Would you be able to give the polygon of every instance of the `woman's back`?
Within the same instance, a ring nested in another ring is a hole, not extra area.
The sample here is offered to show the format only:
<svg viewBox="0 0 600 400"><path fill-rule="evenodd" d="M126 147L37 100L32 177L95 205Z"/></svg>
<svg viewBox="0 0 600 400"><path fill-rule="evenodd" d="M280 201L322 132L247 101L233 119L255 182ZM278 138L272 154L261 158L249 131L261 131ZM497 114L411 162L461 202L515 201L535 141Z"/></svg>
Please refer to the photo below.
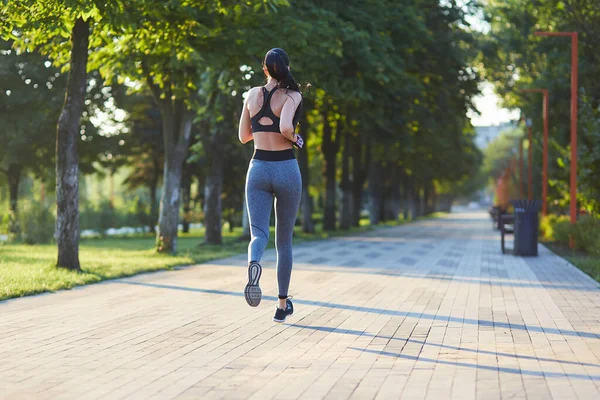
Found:
<svg viewBox="0 0 600 400"><path fill-rule="evenodd" d="M283 127L293 124L293 119L297 108L301 101L301 96L299 92L286 89L276 89L267 85L266 90L262 87L255 87L251 89L248 95L247 104L250 118L253 119L258 116L264 106L270 109L277 119L272 118L268 116L268 110L262 113L263 117L258 119L258 125L267 126L271 128L274 124L279 124ZM256 130L252 132L254 139L256 148L266 150L282 150L292 148L292 142L282 134L273 132ZM267 104L265 96L269 97L269 93L274 90Z"/></svg>

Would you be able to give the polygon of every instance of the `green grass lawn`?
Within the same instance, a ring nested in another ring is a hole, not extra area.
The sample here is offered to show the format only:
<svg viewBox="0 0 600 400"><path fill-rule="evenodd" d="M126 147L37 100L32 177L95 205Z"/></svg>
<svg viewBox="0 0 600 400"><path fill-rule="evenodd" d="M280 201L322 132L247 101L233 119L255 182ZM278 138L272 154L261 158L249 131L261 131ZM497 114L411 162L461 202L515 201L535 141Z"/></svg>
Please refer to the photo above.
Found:
<svg viewBox="0 0 600 400"><path fill-rule="evenodd" d="M553 252L561 257L566 259L598 282L600 282L600 257L590 255L584 252L577 251L573 251L567 246L554 242L544 242L543 244L549 248Z"/></svg>
<svg viewBox="0 0 600 400"><path fill-rule="evenodd" d="M104 280L134 275L143 272L169 269L177 266L194 264L247 252L248 241L239 241L241 227L231 233L225 229L223 233L225 243L221 246L202 245L204 230L196 230L186 234L180 234L178 241L178 254L174 256L155 253L153 248L155 238L150 235L137 235L126 237L99 238L82 240L80 246L80 261L83 272L77 273L55 267L57 252L55 245L0 244L0 300L68 288ZM367 231L373 229L366 220L361 220L361 226L348 231L324 232L319 229L316 234L311 235L305 234L297 227L294 243L302 242ZM387 223L381 226L399 225L404 222L398 221L393 223ZM274 233L272 228L270 247L273 246ZM439 213L427 218L438 217L443 214Z"/></svg>

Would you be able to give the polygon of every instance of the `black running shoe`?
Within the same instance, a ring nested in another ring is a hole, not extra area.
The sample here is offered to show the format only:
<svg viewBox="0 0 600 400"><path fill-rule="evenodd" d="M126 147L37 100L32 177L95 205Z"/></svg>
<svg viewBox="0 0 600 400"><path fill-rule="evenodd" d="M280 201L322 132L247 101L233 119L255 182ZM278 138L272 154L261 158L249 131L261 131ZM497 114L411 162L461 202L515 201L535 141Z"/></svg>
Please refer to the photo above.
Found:
<svg viewBox="0 0 600 400"><path fill-rule="evenodd" d="M275 315L272 321L276 322L281 323L285 321L287 316L292 315L294 310L293 305L290 299L286 299L286 309L284 310L277 307Z"/></svg>
<svg viewBox="0 0 600 400"><path fill-rule="evenodd" d="M252 307L256 307L260 304L262 296L262 292L259 286L259 282L262 272L262 268L260 264L256 262L251 262L248 268L248 282L244 290L246 302Z"/></svg>

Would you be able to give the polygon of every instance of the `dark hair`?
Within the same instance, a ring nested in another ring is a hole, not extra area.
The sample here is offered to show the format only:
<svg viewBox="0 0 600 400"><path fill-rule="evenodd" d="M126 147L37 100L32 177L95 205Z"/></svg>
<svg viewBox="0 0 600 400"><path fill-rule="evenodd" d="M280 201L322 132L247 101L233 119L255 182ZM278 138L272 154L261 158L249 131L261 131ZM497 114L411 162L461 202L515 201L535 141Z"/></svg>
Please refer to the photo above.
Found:
<svg viewBox="0 0 600 400"><path fill-rule="evenodd" d="M273 48L266 53L264 63L270 76L274 79L278 81L278 86L281 88L288 89L300 92L299 86L293 77L289 69L290 62L287 54L282 48Z"/></svg>

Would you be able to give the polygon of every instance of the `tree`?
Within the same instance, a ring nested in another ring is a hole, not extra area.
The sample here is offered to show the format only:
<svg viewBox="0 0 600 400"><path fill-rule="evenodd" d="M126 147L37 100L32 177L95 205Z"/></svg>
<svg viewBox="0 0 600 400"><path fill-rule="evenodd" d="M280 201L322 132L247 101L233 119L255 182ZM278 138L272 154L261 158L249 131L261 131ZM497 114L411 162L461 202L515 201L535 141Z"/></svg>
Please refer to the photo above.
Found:
<svg viewBox="0 0 600 400"><path fill-rule="evenodd" d="M539 38L534 36L534 31L579 31L579 89L580 94L579 115L578 150L581 156L578 171L578 180L581 191L578 195L578 202L590 212L600 213L597 200L600 187L597 179L587 180L594 174L597 145L596 136L600 90L597 84L597 77L600 72L600 61L597 51L597 38L600 33L600 17L595 3L586 0L529 2L522 0L488 1L485 11L490 27L490 33L482 43L486 75L493 84L506 107L518 109L533 122L534 141L533 160L541 160L542 107L539 96L520 94L520 88L547 88L549 92L550 127L548 204L550 211L561 213L565 211L568 203L570 154L570 43L563 38ZM541 168L535 168L534 173L534 193L540 193Z"/></svg>
<svg viewBox="0 0 600 400"><path fill-rule="evenodd" d="M0 94L0 118L3 122L0 132L0 140L3 144L0 150L0 171L6 175L9 186L11 212L16 216L18 208L18 196L21 179L26 172L31 171L38 177L44 179L53 159L53 146L52 133L59 111L59 93L64 93L65 75L61 75L57 69L52 67L48 59L37 52L20 53L12 48L12 41L3 41L0 62L0 87L4 88Z"/></svg>
<svg viewBox="0 0 600 400"><path fill-rule="evenodd" d="M163 174L164 158L164 153L162 137L162 124L160 112L154 103L152 97L144 93L133 93L122 97L117 104L129 113L126 122L129 126L129 131L122 140L125 142L123 151L128 159L127 161L133 168L124 183L131 189L144 186L148 191L150 202L150 216L148 220L148 224L151 232L156 233L155 229L158 218L158 202L157 195L159 182Z"/></svg>
<svg viewBox="0 0 600 400"><path fill-rule="evenodd" d="M106 78L127 76L134 81L145 82L161 112L165 156L164 179L157 236L157 247L159 251L173 253L177 248L177 232L181 199L180 191L183 165L188 153L194 120L201 106L199 89L204 79L203 75L211 65L212 55L222 53L221 40L226 37L223 27L251 11L258 5L273 6L284 2L276 0L265 2L256 0L242 3L232 1L222 2L197 0L184 3L148 4L140 0L124 6L129 23L112 32L109 36L115 39L105 46L106 50L97 54L94 62Z"/></svg>
<svg viewBox="0 0 600 400"><path fill-rule="evenodd" d="M80 270L79 255L78 174L78 160L77 143L79 139L80 120L83 111L87 80L87 68L90 27L90 17L97 14L98 10L91 1L85 4L73 1L38 2L29 0L20 2L9 2L2 8L2 14L7 17L2 25L3 36L12 38L20 47L32 49L40 45L45 45L53 41L55 51L61 45L56 45L60 37L70 36L70 50L62 53L63 58L68 51L69 57L69 71L65 99L58 121L56 141L56 164L57 222L56 237L58 248L57 266L73 270ZM40 25L46 29L38 29Z"/></svg>

